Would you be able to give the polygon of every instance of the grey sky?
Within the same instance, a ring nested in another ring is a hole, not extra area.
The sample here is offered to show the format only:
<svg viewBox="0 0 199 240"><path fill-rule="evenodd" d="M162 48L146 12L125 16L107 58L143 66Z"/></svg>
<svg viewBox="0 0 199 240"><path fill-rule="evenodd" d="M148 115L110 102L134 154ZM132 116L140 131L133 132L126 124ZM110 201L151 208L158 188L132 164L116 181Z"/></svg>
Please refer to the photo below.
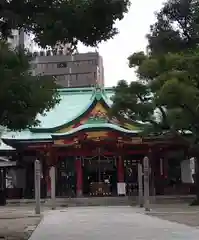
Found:
<svg viewBox="0 0 199 240"><path fill-rule="evenodd" d="M131 0L132 4L129 12L121 22L117 23L120 33L113 39L99 45L99 49L98 50L103 57L104 62L105 74L105 86L111 86L116 85L117 81L123 79L130 81L134 80L136 78L133 69L128 69L128 64L127 57L133 52L145 49L147 43L145 37L149 30L149 26L155 21L154 12L161 8L162 4L166 0ZM80 52L85 52L89 50L93 51L93 49L85 47L80 44L79 49Z"/></svg>

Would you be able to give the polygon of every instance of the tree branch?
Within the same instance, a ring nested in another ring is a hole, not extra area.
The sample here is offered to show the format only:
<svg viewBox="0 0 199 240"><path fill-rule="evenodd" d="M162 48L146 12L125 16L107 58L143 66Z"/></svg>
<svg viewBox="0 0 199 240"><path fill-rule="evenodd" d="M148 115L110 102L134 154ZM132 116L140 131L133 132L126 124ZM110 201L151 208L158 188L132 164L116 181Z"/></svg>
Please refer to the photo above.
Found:
<svg viewBox="0 0 199 240"><path fill-rule="evenodd" d="M189 108L190 107L185 104L180 104L180 106L184 109L185 109L191 114L193 119L195 119L199 118L198 117L194 112L193 110ZM198 122L196 119L196 123L194 120L193 122L194 128L198 131L199 131L199 127Z"/></svg>

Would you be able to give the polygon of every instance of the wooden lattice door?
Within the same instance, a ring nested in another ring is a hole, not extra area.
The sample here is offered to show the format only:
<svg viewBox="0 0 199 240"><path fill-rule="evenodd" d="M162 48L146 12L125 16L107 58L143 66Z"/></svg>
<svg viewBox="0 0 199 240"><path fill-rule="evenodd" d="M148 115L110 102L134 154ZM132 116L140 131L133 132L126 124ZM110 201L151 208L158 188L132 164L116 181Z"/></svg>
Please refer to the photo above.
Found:
<svg viewBox="0 0 199 240"><path fill-rule="evenodd" d="M66 157L68 158L63 158L59 159L57 167L56 180L56 195L60 197L74 197L76 193L76 183L75 166L75 162L73 157Z"/></svg>

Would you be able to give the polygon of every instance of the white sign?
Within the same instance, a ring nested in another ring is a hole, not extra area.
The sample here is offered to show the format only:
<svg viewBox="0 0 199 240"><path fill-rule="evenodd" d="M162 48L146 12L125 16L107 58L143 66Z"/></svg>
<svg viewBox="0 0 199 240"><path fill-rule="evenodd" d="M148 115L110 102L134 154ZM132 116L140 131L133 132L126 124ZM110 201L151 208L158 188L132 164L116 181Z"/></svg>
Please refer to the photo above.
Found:
<svg viewBox="0 0 199 240"><path fill-rule="evenodd" d="M126 183L120 182L121 183L117 183L117 189L118 195L126 195Z"/></svg>
<svg viewBox="0 0 199 240"><path fill-rule="evenodd" d="M195 172L195 160L192 158L188 160L183 160L181 163L181 179L183 183L194 183L193 175Z"/></svg>

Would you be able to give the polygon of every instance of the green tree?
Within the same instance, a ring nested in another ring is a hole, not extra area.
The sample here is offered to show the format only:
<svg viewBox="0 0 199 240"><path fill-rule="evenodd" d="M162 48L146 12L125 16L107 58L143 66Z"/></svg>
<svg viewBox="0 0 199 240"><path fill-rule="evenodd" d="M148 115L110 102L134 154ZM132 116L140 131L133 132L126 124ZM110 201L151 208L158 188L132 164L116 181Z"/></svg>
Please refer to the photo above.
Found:
<svg viewBox="0 0 199 240"><path fill-rule="evenodd" d="M15 130L19 130L35 125L39 123L36 119L37 114L43 114L47 111L51 109L55 104L59 102L59 96L56 88L56 84L54 80L50 78L42 76L31 76L29 58L28 54L23 51L19 49L13 50L9 49L9 45L7 43L0 41L0 125Z"/></svg>
<svg viewBox="0 0 199 240"><path fill-rule="evenodd" d="M198 45L199 32L198 28L199 14L199 0L167 0L161 10L157 14L156 12L156 17L157 21L151 27L150 32L147 36L148 40L148 48L151 54L164 54L169 52L175 53L187 51L189 49L195 49Z"/></svg>
<svg viewBox="0 0 199 240"><path fill-rule="evenodd" d="M168 0L163 6L161 10L156 15L156 20L155 24L151 26L150 32L147 36L148 40L147 53L139 52L132 54L129 58L129 66L135 68L139 80L128 85L126 82L120 82L115 89L113 109L114 113L124 114L134 120L139 120L150 123L146 127L154 133L159 133L163 131L168 131L178 135L181 133L182 138L185 130L192 132L191 144L193 152L191 153L195 155L199 166L199 72L199 45L199 30L198 26L199 14L199 0ZM199 171L197 171L197 202L199 202Z"/></svg>
<svg viewBox="0 0 199 240"><path fill-rule="evenodd" d="M101 41L105 41L113 37L118 31L114 24L116 20L121 20L126 12L127 13L130 0L50 0L29 0L31 1L23 0L1 0L0 5L0 31L2 36L6 37L11 33L11 29L18 29L22 28L26 31L31 32L35 35L35 39L42 47L46 47L46 45L53 46L57 43L72 43L76 45L78 40L79 41L86 45L95 46Z"/></svg>
<svg viewBox="0 0 199 240"><path fill-rule="evenodd" d="M72 43L71 51L74 49L79 41L86 45L95 46L101 41L105 41L113 37L118 31L114 26L115 20L121 20L128 9L129 4L129 0L42 0L8 0L1 0L0 3L0 125L8 127L10 129L18 130L38 124L36 117L38 113L43 114L47 111L55 106L59 101L59 97L54 80L43 76L31 76L30 70L29 57L22 49L11 50L5 42L7 38L12 36L12 29L22 29L26 32L30 32L35 36L35 40L40 46L45 48L49 46L53 48L58 44Z"/></svg>

